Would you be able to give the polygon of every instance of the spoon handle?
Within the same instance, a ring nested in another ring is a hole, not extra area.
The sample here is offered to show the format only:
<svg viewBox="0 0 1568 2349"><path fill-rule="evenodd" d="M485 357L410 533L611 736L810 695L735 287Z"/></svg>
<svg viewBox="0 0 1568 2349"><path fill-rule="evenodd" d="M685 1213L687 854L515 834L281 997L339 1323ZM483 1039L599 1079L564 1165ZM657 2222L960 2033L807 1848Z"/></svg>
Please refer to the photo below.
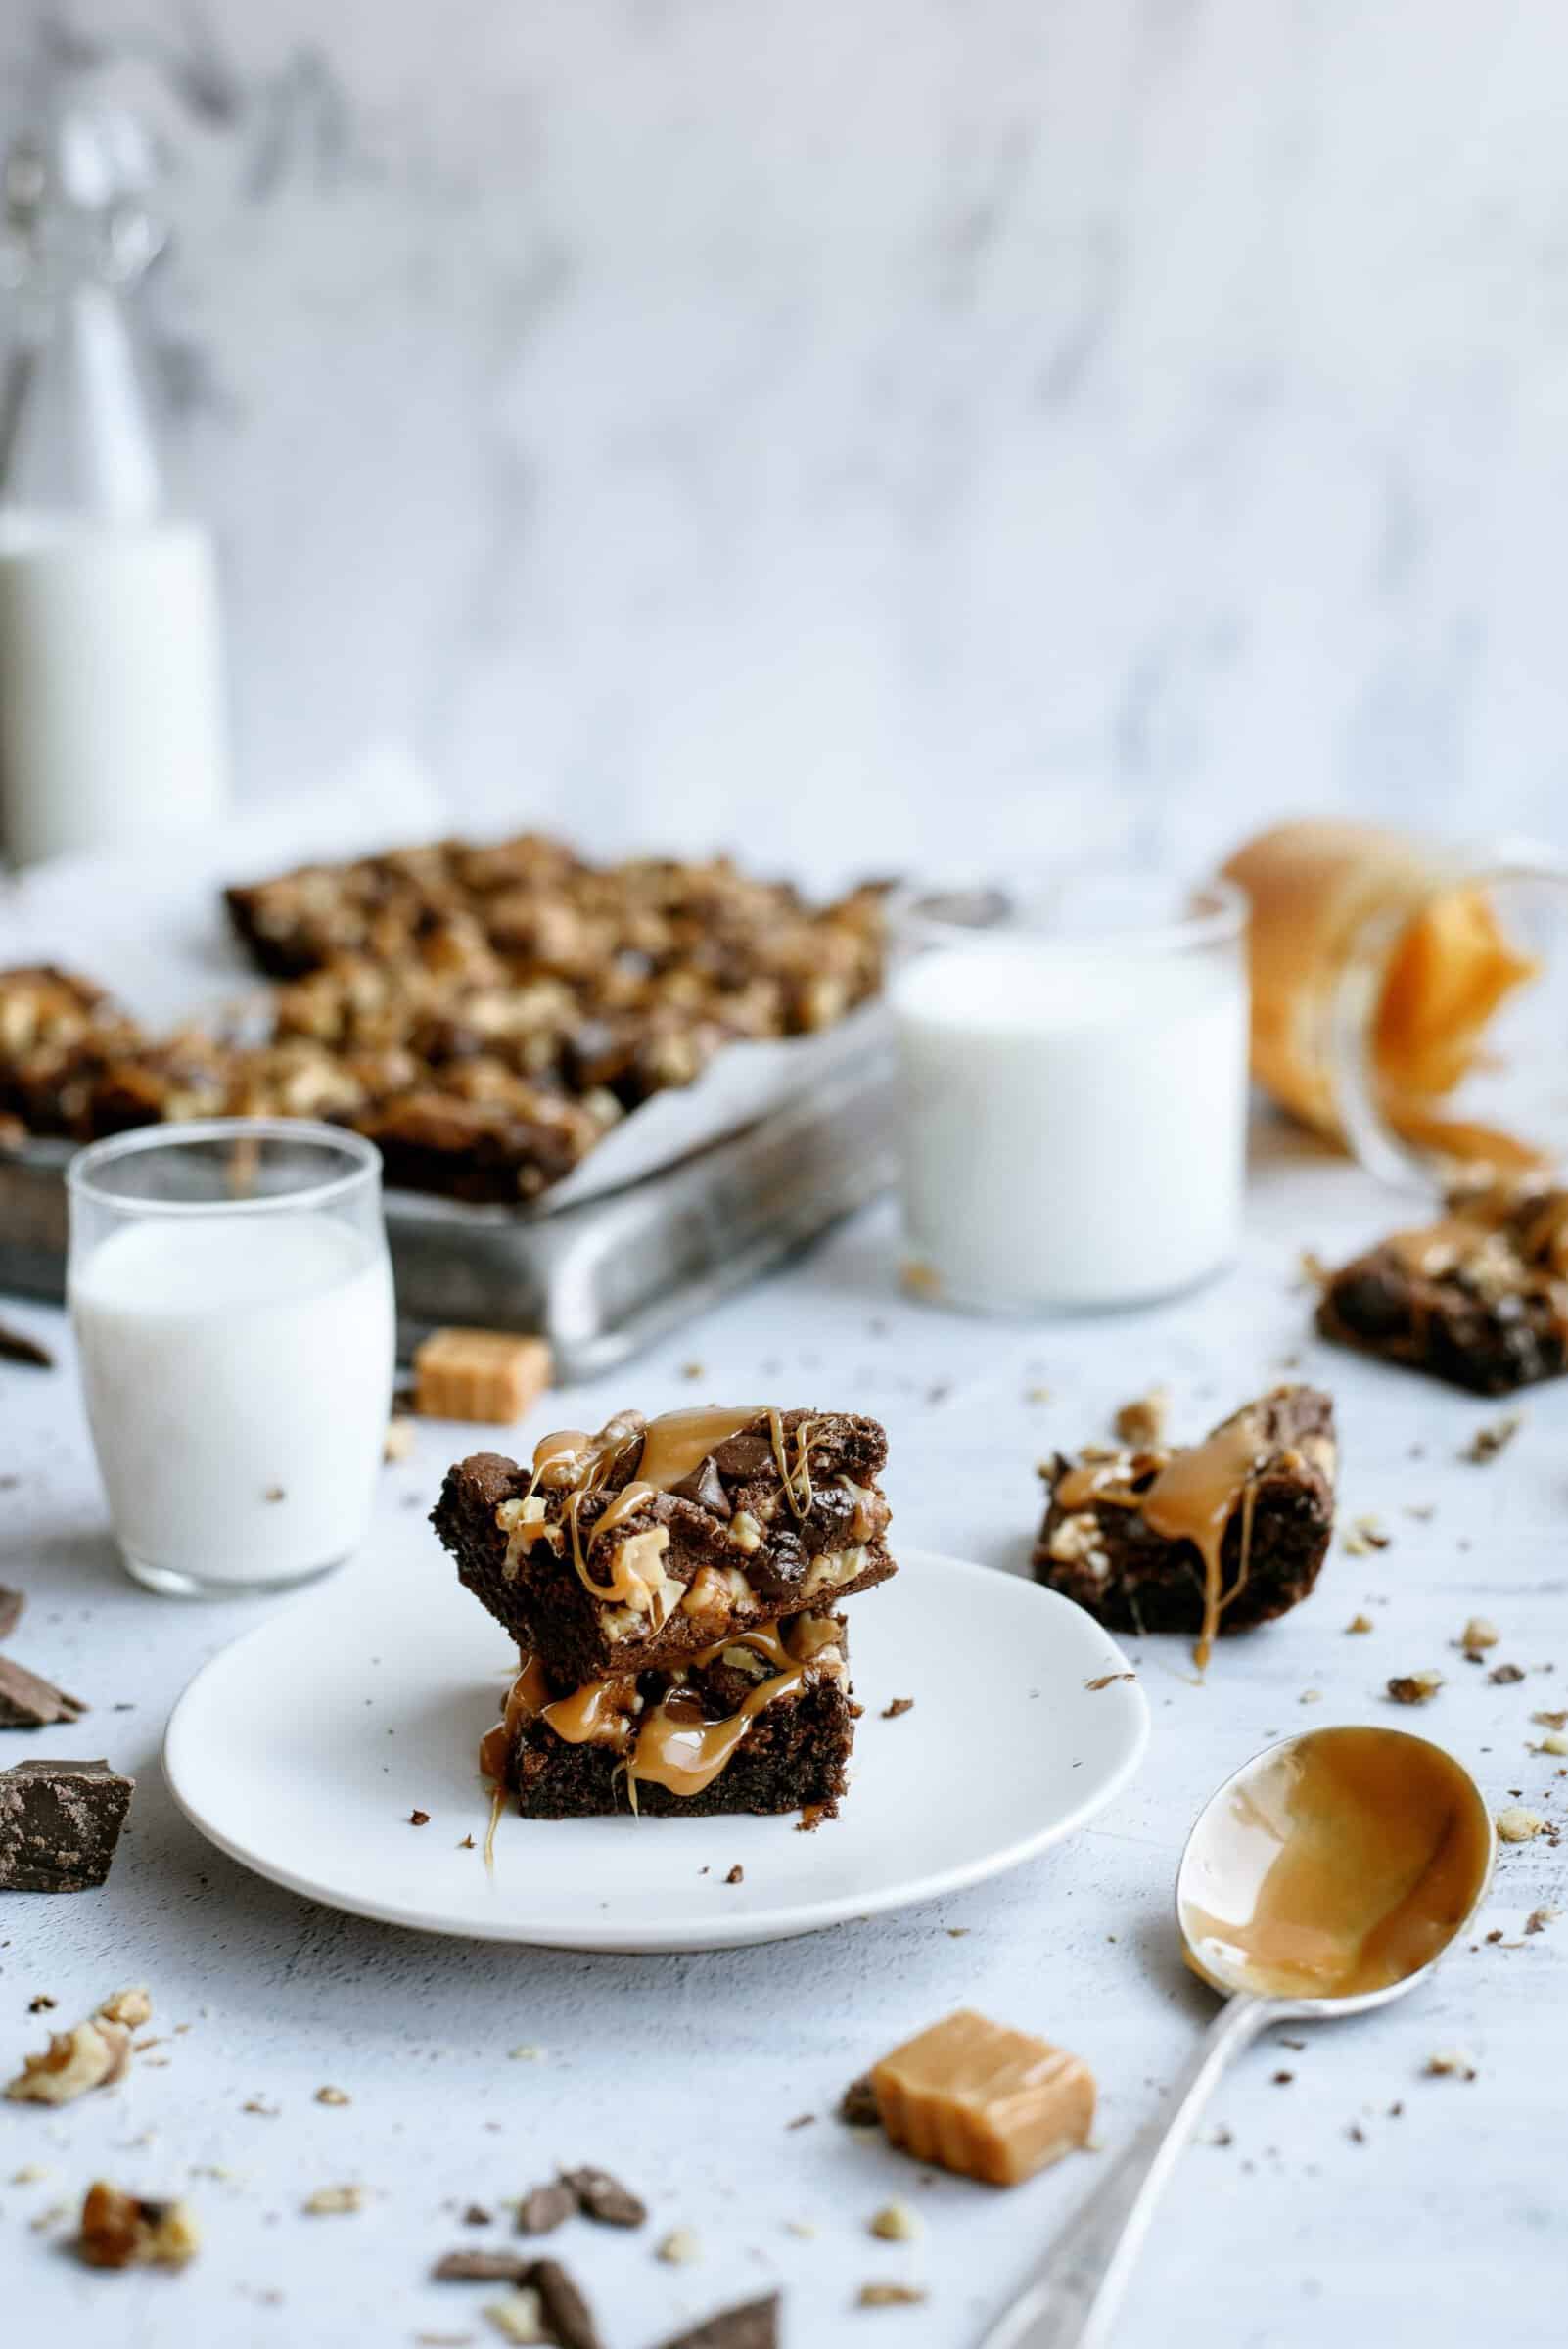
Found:
<svg viewBox="0 0 1568 2349"><path fill-rule="evenodd" d="M1238 1993L1219 2011L1173 2088L1169 2109L1137 2134L1091 2195L1067 2224L1041 2268L986 2334L978 2349L1102 2349L1159 2196L1211 2094L1233 2054L1244 2049L1276 2012L1275 2002Z"/></svg>

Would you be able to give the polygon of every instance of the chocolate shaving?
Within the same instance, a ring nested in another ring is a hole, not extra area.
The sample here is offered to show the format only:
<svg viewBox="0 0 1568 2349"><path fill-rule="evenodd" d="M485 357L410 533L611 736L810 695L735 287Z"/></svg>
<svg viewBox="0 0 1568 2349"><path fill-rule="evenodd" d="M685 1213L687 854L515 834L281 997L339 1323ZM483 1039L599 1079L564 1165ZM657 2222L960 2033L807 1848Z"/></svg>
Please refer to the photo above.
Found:
<svg viewBox="0 0 1568 2349"><path fill-rule="evenodd" d="M0 1728L35 1727L76 1721L88 1707L11 1659L0 1656Z"/></svg>
<svg viewBox="0 0 1568 2349"><path fill-rule="evenodd" d="M598 2223L625 2228L640 2227L647 2218L646 2204L608 2172L589 2166L561 2173L563 2183L574 2195L583 2215Z"/></svg>
<svg viewBox="0 0 1568 2349"><path fill-rule="evenodd" d="M578 2198L572 2186L563 2179L533 2188L522 2199L517 2214L517 2232L524 2234L542 2234L553 2231L578 2210Z"/></svg>
<svg viewBox="0 0 1568 2349"><path fill-rule="evenodd" d="M0 1359L22 1365L48 1370L55 1366L54 1357L42 1344L12 1325L0 1323Z"/></svg>
<svg viewBox="0 0 1568 2349"><path fill-rule="evenodd" d="M6 1638L14 1629L22 1614L25 1603L24 1593L0 1585L0 1639Z"/></svg>
<svg viewBox="0 0 1568 2349"><path fill-rule="evenodd" d="M720 2310L695 2327L673 2336L663 2345L663 2349L777 2349L779 2295L773 2294Z"/></svg>
<svg viewBox="0 0 1568 2349"><path fill-rule="evenodd" d="M558 2349L603 2349L602 2338L587 2303L569 2272L557 2261L546 2259L532 2263L525 2281L538 2293L543 2319Z"/></svg>

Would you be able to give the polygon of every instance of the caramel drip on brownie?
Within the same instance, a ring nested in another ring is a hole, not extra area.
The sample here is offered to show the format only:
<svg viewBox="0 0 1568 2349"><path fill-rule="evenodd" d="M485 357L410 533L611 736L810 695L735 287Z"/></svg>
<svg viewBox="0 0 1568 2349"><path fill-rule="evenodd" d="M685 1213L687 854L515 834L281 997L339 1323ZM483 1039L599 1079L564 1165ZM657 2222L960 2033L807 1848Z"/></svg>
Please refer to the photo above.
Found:
<svg viewBox="0 0 1568 2349"><path fill-rule="evenodd" d="M480 1741L480 1767L483 1773L498 1783L503 1782L510 1754L520 1722L540 1712L549 1701L549 1693L542 1667L534 1656L526 1657L508 1691L500 1721Z"/></svg>
<svg viewBox="0 0 1568 2349"><path fill-rule="evenodd" d="M808 1445L814 1422L804 1418L796 1429L797 1449L793 1468L787 1461L782 1416L776 1407L767 1412L771 1449L788 1505L797 1518L804 1519L809 1511L814 1497L808 1463ZM804 1484L805 1498L801 1497L797 1488L797 1480Z"/></svg>
<svg viewBox="0 0 1568 2349"><path fill-rule="evenodd" d="M539 1710L539 1717L563 1739L572 1744L587 1743L623 1744L629 1733L629 1722L624 1711L614 1701L617 1693L625 1695L628 1685L625 1676L589 1681L563 1698L545 1703Z"/></svg>
<svg viewBox="0 0 1568 2349"><path fill-rule="evenodd" d="M655 1491L667 1491L697 1470L715 1448L747 1428L762 1414L759 1406L740 1408L714 1406L667 1413L648 1422L636 1473L639 1482Z"/></svg>
<svg viewBox="0 0 1568 2349"><path fill-rule="evenodd" d="M766 1680L752 1690L736 1713L715 1722L705 1719L696 1698L677 1689L652 1710L639 1730L628 1773L632 1780L656 1782L679 1798L700 1795L728 1765L754 1718L775 1700L794 1693L802 1684L807 1668L799 1664Z"/></svg>
<svg viewBox="0 0 1568 2349"><path fill-rule="evenodd" d="M1246 1413L1200 1444L1172 1454L1137 1504L1149 1529L1166 1540L1189 1540L1198 1550L1204 1566L1204 1617L1193 1656L1200 1672L1206 1670L1225 1599L1222 1585L1222 1552L1224 1536L1236 1504L1247 1494L1259 1456L1258 1430ZM1236 1590L1248 1571L1250 1541L1243 1555Z"/></svg>

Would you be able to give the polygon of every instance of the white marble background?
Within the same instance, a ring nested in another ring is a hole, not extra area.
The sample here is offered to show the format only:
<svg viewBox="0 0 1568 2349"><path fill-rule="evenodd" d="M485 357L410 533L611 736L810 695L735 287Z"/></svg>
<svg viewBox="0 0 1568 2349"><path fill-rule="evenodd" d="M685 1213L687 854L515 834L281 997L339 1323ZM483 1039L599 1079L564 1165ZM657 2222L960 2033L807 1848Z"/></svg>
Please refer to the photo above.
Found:
<svg viewBox="0 0 1568 2349"><path fill-rule="evenodd" d="M1275 809L1326 805L1414 812L1453 828L1559 824L1567 758L1560 569L1568 461L1568 23L1537 0L75 0L64 18L167 137L179 248L152 302L184 483L227 534L243 775L253 795L313 783L374 735L411 742L472 821L536 816L613 838L738 840L804 866L1001 858L1121 832L1202 854ZM30 34L0 21L0 66L19 66Z"/></svg>

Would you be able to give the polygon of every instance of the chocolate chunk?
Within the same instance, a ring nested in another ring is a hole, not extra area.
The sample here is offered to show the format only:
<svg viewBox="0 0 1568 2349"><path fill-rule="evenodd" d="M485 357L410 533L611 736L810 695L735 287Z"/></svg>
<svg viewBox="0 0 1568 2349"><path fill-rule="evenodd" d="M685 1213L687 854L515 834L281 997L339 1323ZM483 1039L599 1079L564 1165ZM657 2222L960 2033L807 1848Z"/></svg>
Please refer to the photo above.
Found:
<svg viewBox="0 0 1568 2349"><path fill-rule="evenodd" d="M54 1357L46 1348L26 1334L11 1325L0 1323L0 1359L23 1365L45 1369L54 1368Z"/></svg>
<svg viewBox="0 0 1568 2349"><path fill-rule="evenodd" d="M874 2127L880 2125L881 2115L870 2075L863 2075L850 2083L842 2096L838 2109L838 2117L850 2127Z"/></svg>
<svg viewBox="0 0 1568 2349"><path fill-rule="evenodd" d="M693 1502L725 1521L733 1514L730 1501L714 1457L711 1453L699 1464L698 1468L669 1488L673 1495Z"/></svg>
<svg viewBox="0 0 1568 2349"><path fill-rule="evenodd" d="M633 2229L643 2224L647 2216L646 2206L638 2197L608 2173L590 2166L562 2172L562 2182L575 2196L583 2214L598 2223Z"/></svg>
<svg viewBox="0 0 1568 2349"><path fill-rule="evenodd" d="M511 2252L461 2248L445 2254L432 2270L432 2280L505 2283L520 2285L528 2280L533 2262Z"/></svg>
<svg viewBox="0 0 1568 2349"><path fill-rule="evenodd" d="M11 1659L0 1656L0 1728L37 1727L58 1723L72 1723L89 1708Z"/></svg>
<svg viewBox="0 0 1568 2349"><path fill-rule="evenodd" d="M15 1627L22 1614L25 1600L23 1592L0 1586L0 1639L7 1637Z"/></svg>
<svg viewBox="0 0 1568 2349"><path fill-rule="evenodd" d="M472 2202L463 2212L463 2223L467 2225L486 2226L492 2223L493 2214L487 2207Z"/></svg>
<svg viewBox="0 0 1568 2349"><path fill-rule="evenodd" d="M798 1591L808 1572L812 1560L800 1534L786 1528L775 1528L765 1547L751 1555L747 1561L747 1574L754 1589L769 1600L786 1597Z"/></svg>
<svg viewBox="0 0 1568 2349"><path fill-rule="evenodd" d="M571 2184L563 2179L531 2188L523 2198L518 2209L517 2232L526 2234L542 2234L553 2231L578 2210L578 2198Z"/></svg>
<svg viewBox="0 0 1568 2349"><path fill-rule="evenodd" d="M107 1761L32 1760L0 1773L0 1890L69 1892L99 1886L107 1877L133 1790L134 1780L111 1771Z"/></svg>
<svg viewBox="0 0 1568 2349"><path fill-rule="evenodd" d="M603 2349L603 2341L587 2302L567 2270L557 2261L546 2259L532 2263L524 2280L538 2293L543 2319L558 2349Z"/></svg>
<svg viewBox="0 0 1568 2349"><path fill-rule="evenodd" d="M779 2295L771 2294L760 2299L720 2310L697 2326L670 2338L662 2349L777 2349Z"/></svg>
<svg viewBox="0 0 1568 2349"><path fill-rule="evenodd" d="M724 1476L739 1479L754 1477L773 1460L770 1437L765 1433L743 1432L731 1436L718 1445L712 1455L717 1469Z"/></svg>

